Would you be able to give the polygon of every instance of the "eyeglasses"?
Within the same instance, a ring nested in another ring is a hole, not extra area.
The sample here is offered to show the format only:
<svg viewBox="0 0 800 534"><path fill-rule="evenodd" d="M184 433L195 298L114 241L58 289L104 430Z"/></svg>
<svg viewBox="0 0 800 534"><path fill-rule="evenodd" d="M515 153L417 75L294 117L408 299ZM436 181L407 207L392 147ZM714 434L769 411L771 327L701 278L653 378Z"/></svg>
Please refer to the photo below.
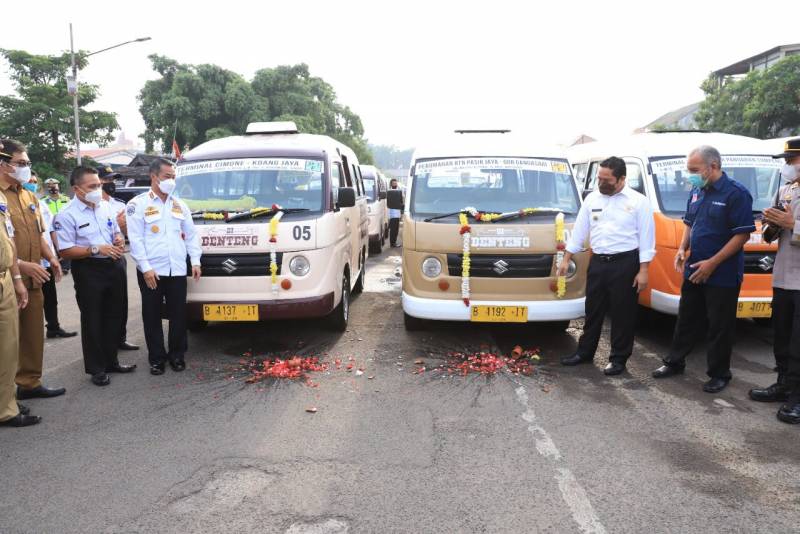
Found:
<svg viewBox="0 0 800 534"><path fill-rule="evenodd" d="M21 161L12 161L9 163L17 167L28 167L32 166L32 162L23 160Z"/></svg>

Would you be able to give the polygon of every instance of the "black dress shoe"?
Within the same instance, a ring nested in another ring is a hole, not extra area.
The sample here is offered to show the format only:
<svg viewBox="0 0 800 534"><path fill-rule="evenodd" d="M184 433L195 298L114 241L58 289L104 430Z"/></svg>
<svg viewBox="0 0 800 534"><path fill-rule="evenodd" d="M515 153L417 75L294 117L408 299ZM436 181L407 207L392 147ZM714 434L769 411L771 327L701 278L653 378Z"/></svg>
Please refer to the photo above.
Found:
<svg viewBox="0 0 800 534"><path fill-rule="evenodd" d="M731 378L712 378L703 384L703 391L710 393L716 393L720 392L727 387L730 382Z"/></svg>
<svg viewBox="0 0 800 534"><path fill-rule="evenodd" d="M119 350L134 351L139 350L140 346L132 344L126 341L121 341L118 347Z"/></svg>
<svg viewBox="0 0 800 534"><path fill-rule="evenodd" d="M48 338L70 338L76 336L78 332L68 332L59 327L58 329L50 330L47 331L46 336Z"/></svg>
<svg viewBox="0 0 800 534"><path fill-rule="evenodd" d="M33 425L37 424L41 422L41 417L37 416L28 415L20 413L16 416L12 418L5 421L0 422L0 426L19 427L24 427Z"/></svg>
<svg viewBox="0 0 800 534"><path fill-rule="evenodd" d="M44 386L40 386L32 389L24 389L18 386L17 393L17 399L21 400L37 398L48 398L60 396L66 393L65 388L48 388Z"/></svg>
<svg viewBox="0 0 800 534"><path fill-rule="evenodd" d="M30 413L30 409L26 406L20 403L17 403L18 407L19 413L25 415L29 415Z"/></svg>
<svg viewBox="0 0 800 534"><path fill-rule="evenodd" d="M173 371L177 372L181 372L185 370L186 366L185 362L182 360L170 360L169 363Z"/></svg>
<svg viewBox="0 0 800 534"><path fill-rule="evenodd" d="M651 373L654 378L664 378L669 377L674 375L683 374L684 370L684 366L676 366L664 363L665 364L658 368Z"/></svg>
<svg viewBox="0 0 800 534"><path fill-rule="evenodd" d="M153 375L163 375L165 371L165 367L164 363L160 363L158 364L151 364L150 367L150 374Z"/></svg>
<svg viewBox="0 0 800 534"><path fill-rule="evenodd" d="M565 366L575 366L580 364L589 363L593 362L591 358L586 358L576 352L575 354L565 357L561 358L560 363Z"/></svg>
<svg viewBox="0 0 800 534"><path fill-rule="evenodd" d="M785 402L788 398L790 390L786 383L785 379L779 375L777 382L765 388L754 388L749 391L749 396L752 400L760 402Z"/></svg>
<svg viewBox="0 0 800 534"><path fill-rule="evenodd" d="M626 368L626 365L616 362L609 362L603 371L605 375L609 376L613 376L618 375L624 372Z"/></svg>
<svg viewBox="0 0 800 534"><path fill-rule="evenodd" d="M91 381L94 385L101 386L108 386L111 382L110 377L104 372L100 372L102 373L97 373L92 376Z"/></svg>
<svg viewBox="0 0 800 534"><path fill-rule="evenodd" d="M780 421L791 424L800 424L800 399L791 399L781 406L777 413L777 417Z"/></svg>
<svg viewBox="0 0 800 534"><path fill-rule="evenodd" d="M106 368L106 373L130 373L134 371L138 366L135 364L126 365L122 364L115 364L117 365L110 366Z"/></svg>

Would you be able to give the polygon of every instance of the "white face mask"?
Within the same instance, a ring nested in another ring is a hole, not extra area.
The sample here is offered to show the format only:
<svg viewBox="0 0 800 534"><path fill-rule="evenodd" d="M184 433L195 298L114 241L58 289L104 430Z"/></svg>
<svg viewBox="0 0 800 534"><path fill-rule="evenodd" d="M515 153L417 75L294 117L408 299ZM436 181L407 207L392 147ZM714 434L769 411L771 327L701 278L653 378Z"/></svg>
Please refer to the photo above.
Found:
<svg viewBox="0 0 800 534"><path fill-rule="evenodd" d="M164 194L169 196L174 190L176 186L176 182L175 179L169 179L158 182L159 188Z"/></svg>
<svg viewBox="0 0 800 534"><path fill-rule="evenodd" d="M31 177L31 168L27 166L25 167L15 167L15 171L9 174L21 184L25 184L29 182Z"/></svg>
<svg viewBox="0 0 800 534"><path fill-rule="evenodd" d="M101 202L102 198L102 189L96 189L85 193L84 199L88 202L93 203L96 207Z"/></svg>
<svg viewBox="0 0 800 534"><path fill-rule="evenodd" d="M798 177L798 169L796 165L784 164L781 168L780 172L783 179L787 181L795 181Z"/></svg>

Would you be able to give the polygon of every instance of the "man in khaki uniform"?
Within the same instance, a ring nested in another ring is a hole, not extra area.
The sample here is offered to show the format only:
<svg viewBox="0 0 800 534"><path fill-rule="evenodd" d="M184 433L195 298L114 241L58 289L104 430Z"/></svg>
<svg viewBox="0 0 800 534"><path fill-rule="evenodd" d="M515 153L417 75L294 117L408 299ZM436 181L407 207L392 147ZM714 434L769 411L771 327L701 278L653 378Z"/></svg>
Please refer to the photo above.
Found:
<svg viewBox="0 0 800 534"><path fill-rule="evenodd" d="M16 256L11 235L13 231L8 213L6 197L0 192L0 426L12 426L16 427L29 426L40 422L40 417L28 415L30 410L16 403L15 390L15 378L17 369L19 341L18 332L19 310L27 306L27 291L24 285L16 263ZM2 151L4 146L0 145L0 172L14 172L9 163L11 156Z"/></svg>
<svg viewBox="0 0 800 534"><path fill-rule="evenodd" d="M44 225L40 212L41 207L35 194L23 188L30 178L30 162L24 145L14 140L1 140L5 153L11 156L10 164L13 171L0 173L0 191L5 195L14 233L14 240L19 261L19 270L29 295L29 304L19 312L19 360L16 378L19 399L55 397L65 393L65 388L46 388L41 381L43 363L44 339L44 327L42 286L49 278L47 271L40 263L43 257L50 262L57 281L61 279L61 269L57 258L44 240Z"/></svg>

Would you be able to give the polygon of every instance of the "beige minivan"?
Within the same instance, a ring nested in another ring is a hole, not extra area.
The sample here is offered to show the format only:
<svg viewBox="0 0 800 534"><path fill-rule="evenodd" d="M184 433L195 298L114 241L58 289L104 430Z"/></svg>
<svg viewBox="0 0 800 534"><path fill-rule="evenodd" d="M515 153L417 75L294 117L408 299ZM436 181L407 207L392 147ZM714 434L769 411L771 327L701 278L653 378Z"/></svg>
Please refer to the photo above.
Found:
<svg viewBox="0 0 800 534"><path fill-rule="evenodd" d="M403 209L402 302L406 329L417 329L427 320L485 322L551 322L563 330L572 319L583 316L586 272L588 260L586 253L576 254L564 280L556 278L556 269L564 254L564 247L581 202L565 153L562 149L537 146L504 130L492 131L459 130L432 146L418 149L413 156L405 202L399 192L389 190L387 200L390 209Z"/></svg>
<svg viewBox="0 0 800 534"><path fill-rule="evenodd" d="M388 182L382 172L372 165L360 165L367 196L368 206L370 251L377 254L381 253L385 245L385 241L389 233L389 220L386 199L388 188Z"/></svg>
<svg viewBox="0 0 800 534"><path fill-rule="evenodd" d="M368 249L367 200L357 157L351 149L329 137L299 133L295 124L289 123L250 123L245 135L212 140L187 152L177 166L177 194L190 208L201 240L203 276L198 283L189 285L187 303L192 328L204 327L209 321L261 321L284 319L328 317L332 326L339 330L346 329L349 317L350 295L363 289Z"/></svg>

